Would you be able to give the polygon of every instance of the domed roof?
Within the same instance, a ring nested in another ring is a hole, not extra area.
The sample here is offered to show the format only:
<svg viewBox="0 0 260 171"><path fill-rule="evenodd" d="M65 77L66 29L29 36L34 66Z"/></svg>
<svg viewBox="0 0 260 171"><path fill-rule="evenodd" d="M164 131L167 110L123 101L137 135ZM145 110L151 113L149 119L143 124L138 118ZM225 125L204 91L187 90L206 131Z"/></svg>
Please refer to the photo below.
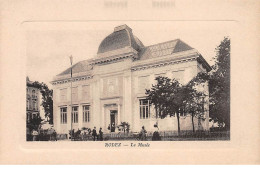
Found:
<svg viewBox="0 0 260 171"><path fill-rule="evenodd" d="M114 32L106 37L101 43L98 49L98 54L119 49L126 47L131 47L136 50L139 51L144 46L140 40L135 36L133 35L132 31L131 27L130 29L127 25L120 25L122 26L115 27Z"/></svg>

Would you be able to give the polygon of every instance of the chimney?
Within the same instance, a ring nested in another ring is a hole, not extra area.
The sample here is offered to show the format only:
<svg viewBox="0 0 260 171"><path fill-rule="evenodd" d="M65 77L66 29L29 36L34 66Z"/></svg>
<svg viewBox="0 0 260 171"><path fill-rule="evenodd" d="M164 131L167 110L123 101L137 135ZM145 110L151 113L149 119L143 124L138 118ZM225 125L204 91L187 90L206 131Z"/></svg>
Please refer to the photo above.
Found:
<svg viewBox="0 0 260 171"><path fill-rule="evenodd" d="M129 31L130 32L133 30L125 24L123 25L121 25L114 28L114 32L121 31L119 30L124 30L124 29Z"/></svg>

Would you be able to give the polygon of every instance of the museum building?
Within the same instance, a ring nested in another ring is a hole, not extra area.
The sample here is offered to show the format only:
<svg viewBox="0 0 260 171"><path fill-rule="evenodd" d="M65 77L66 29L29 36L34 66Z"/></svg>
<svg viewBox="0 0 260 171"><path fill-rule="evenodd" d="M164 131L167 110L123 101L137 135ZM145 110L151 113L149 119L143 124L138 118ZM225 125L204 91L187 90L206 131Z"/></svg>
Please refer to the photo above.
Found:
<svg viewBox="0 0 260 171"><path fill-rule="evenodd" d="M54 77L52 82L53 88L53 97L54 127L57 132L67 134L71 128L76 130L84 127L93 129L94 125L98 130L101 127L105 133L112 132L116 132L116 129L111 129L111 125L115 127L126 121L130 126L130 131L139 131L143 125L147 131L151 131L157 122L160 131L177 130L177 119L176 115L162 119L156 118L154 108L146 98L145 89L151 88L152 84L156 84L155 78L158 76L164 76L177 79L181 84L185 84L200 72L207 72L211 69L209 65L197 50L191 47L181 40L177 39L148 46L144 46L142 42L133 34L132 29L126 25L115 27L113 32L102 41L99 46L96 57L76 63L71 67ZM209 130L208 98L206 98L205 109L202 120L198 118L194 118L195 129ZM187 113L179 113L180 117L180 130L192 130L191 116ZM207 85L204 89L208 91Z"/></svg>

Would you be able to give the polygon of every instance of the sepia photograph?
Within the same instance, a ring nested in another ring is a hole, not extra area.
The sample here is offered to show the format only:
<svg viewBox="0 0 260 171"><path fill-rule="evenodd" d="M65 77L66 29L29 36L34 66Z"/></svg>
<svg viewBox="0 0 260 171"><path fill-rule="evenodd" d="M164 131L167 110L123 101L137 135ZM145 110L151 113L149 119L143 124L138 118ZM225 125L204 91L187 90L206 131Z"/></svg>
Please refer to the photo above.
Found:
<svg viewBox="0 0 260 171"><path fill-rule="evenodd" d="M86 23L87 30L46 30L28 31L26 35L27 76L26 81L26 141L33 141L230 141L230 38L225 31L216 29L206 34L204 29L196 29L193 33L190 27L175 28L179 23L169 22L123 22L108 22ZM156 30L152 25L160 25Z"/></svg>
<svg viewBox="0 0 260 171"><path fill-rule="evenodd" d="M0 164L85 165L195 165L260 164L260 134L259 77L260 73L259 64L260 37L259 26L260 9L259 2L255 0L238 0L232 1L208 0L104 0L94 1L48 0L0 1L0 126ZM220 169L213 166L208 169Z"/></svg>

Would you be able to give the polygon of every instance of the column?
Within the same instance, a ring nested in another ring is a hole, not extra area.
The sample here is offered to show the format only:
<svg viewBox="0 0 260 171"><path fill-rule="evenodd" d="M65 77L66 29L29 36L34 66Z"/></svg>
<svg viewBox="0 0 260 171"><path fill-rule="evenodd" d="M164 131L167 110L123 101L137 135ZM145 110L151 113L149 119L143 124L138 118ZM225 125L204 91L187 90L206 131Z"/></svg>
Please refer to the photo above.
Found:
<svg viewBox="0 0 260 171"><path fill-rule="evenodd" d="M79 101L83 100L82 86L83 85L78 85L78 90L77 95L78 93L78 97L77 101Z"/></svg>
<svg viewBox="0 0 260 171"><path fill-rule="evenodd" d="M92 109L93 113L92 117L93 119L93 127L96 126L96 127L100 126L100 120L101 106L102 108L100 101L100 84L99 80L100 80L99 76L97 76L93 79L95 79L92 85L93 85L93 111Z"/></svg>
<svg viewBox="0 0 260 171"><path fill-rule="evenodd" d="M69 135L69 131L71 130L71 114L72 116L71 111L72 113L71 105L68 105L67 110L67 132Z"/></svg>
<svg viewBox="0 0 260 171"><path fill-rule="evenodd" d="M79 104L78 109L78 126L80 130L83 126L83 109L82 105Z"/></svg>
<svg viewBox="0 0 260 171"><path fill-rule="evenodd" d="M132 93L132 88L133 88L131 84L131 78L130 73L126 72L124 77L123 80L123 86L124 84L123 91L123 104L121 111L122 111L121 116L121 121L124 121L130 123L128 124L132 124Z"/></svg>
<svg viewBox="0 0 260 171"><path fill-rule="evenodd" d="M133 131L139 131L140 120L139 109L139 102L136 96L137 96L138 90L138 76L135 76L133 82L134 80L133 85L133 91L134 89L132 96L132 114L131 112L132 118L132 125L130 125L130 129Z"/></svg>
<svg viewBox="0 0 260 171"><path fill-rule="evenodd" d="M120 104L118 102L118 125L122 124L121 123L120 121L121 121L120 117L121 113L119 112L121 112L120 108Z"/></svg>
<svg viewBox="0 0 260 171"><path fill-rule="evenodd" d="M57 133L61 133L61 131L60 127L61 123L60 118L61 120L60 115L60 109L56 104L52 107L54 108L53 113L54 111L53 116L54 128L55 128Z"/></svg>
<svg viewBox="0 0 260 171"><path fill-rule="evenodd" d="M104 132L105 130L105 120L104 119L105 115L104 108L104 104L102 104L101 109L101 124L100 124L103 130Z"/></svg>

